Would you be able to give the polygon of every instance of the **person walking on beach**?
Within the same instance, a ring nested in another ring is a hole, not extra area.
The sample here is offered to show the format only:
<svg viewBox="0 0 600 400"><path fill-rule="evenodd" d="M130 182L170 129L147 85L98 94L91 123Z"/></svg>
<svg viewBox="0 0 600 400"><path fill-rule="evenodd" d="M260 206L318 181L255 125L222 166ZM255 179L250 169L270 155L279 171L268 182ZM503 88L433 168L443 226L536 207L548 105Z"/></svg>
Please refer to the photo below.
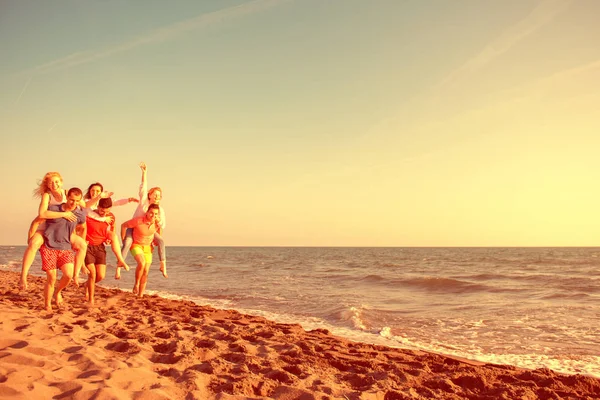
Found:
<svg viewBox="0 0 600 400"><path fill-rule="evenodd" d="M110 239L106 240L105 244L110 245L114 253L122 254L120 243L117 238L117 233L114 225L114 215L112 212L108 211L105 216L101 216L96 211L99 207L99 203L102 199L107 198L111 199L112 207L122 206L131 202L139 203L138 199L133 197L125 198L114 201L112 199L113 192L105 192L103 186L100 182L95 182L90 184L83 198L86 203L86 207L88 210L88 218L98 221L108 223L108 228L112 235ZM118 262L116 271L117 270L122 267L129 271L129 266L125 262L122 256L117 257ZM116 279L120 279L120 273L116 277Z"/></svg>
<svg viewBox="0 0 600 400"><path fill-rule="evenodd" d="M28 233L28 246L23 256L20 286L22 290L27 290L27 275L35 257L35 253L39 250L44 243L43 232L45 228L45 221L51 219L64 218L70 221L77 221L76 217L70 212L57 212L53 211L48 207L64 204L67 200L67 192L62 188L63 182L62 176L57 172L48 172L44 176L39 185L34 191L34 196L41 198L37 216L31 223ZM75 264L80 266L83 265L86 249L85 239L74 234L71 239L72 247L76 252L75 260Z"/></svg>
<svg viewBox="0 0 600 400"><path fill-rule="evenodd" d="M139 165L142 171L141 183L139 191L139 203L133 215L133 219L143 217L151 205L157 205L159 212L157 220L158 227L153 239L152 243L158 245L158 252L160 263L160 270L165 278L167 278L166 259L166 251L162 235L166 226L166 221L164 209L159 205L162 198L162 191L160 187L154 187L149 190L147 188L147 166L143 161ZM133 242L133 233L132 229L128 229L121 235L123 240L122 255L123 259L125 260ZM115 279L120 279L120 269L117 267Z"/></svg>
<svg viewBox="0 0 600 400"><path fill-rule="evenodd" d="M88 210L86 219L87 231L86 240L88 244L85 259L85 264L89 272L86 287L86 298L92 306L95 301L95 284L104 279L106 272L106 254L105 243L110 242L112 250L116 257L118 264L129 271L129 267L122 258L118 241L114 227L114 215L111 213L112 201L110 197L99 199L96 210Z"/></svg>
<svg viewBox="0 0 600 400"><path fill-rule="evenodd" d="M152 262L152 250L151 245L154 239L154 236L159 226L158 218L160 212L158 204L150 204L147 211L143 217L134 218L121 224L121 234L123 238L127 229L132 229L133 241L131 248L131 252L137 263L135 282L133 289L133 293L138 295L141 299L145 290L149 269Z"/></svg>
<svg viewBox="0 0 600 400"><path fill-rule="evenodd" d="M81 229L85 238L86 230L86 215L84 210L78 206L82 196L82 191L78 188L71 188L67 193L66 202L59 205L49 205L47 210L59 213L72 213L76 219L71 221L64 218L48 219L43 234L44 244L39 248L42 260L42 270L46 272L47 279L44 289L44 303L46 311L52 311L52 299L60 309L63 300L61 292L69 283L73 277L74 269L74 255L71 240L76 229ZM57 269L62 270L62 276L56 289Z"/></svg>

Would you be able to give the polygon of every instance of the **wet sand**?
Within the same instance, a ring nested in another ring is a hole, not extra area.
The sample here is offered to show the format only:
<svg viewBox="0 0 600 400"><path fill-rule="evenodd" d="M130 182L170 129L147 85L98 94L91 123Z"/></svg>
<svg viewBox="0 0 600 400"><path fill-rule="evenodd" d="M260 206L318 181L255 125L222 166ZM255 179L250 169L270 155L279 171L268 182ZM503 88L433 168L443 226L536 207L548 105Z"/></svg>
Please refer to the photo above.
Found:
<svg viewBox="0 0 600 400"><path fill-rule="evenodd" d="M97 288L95 308L86 306L82 289L71 284L64 292L66 307L50 313L43 310L43 278L29 276L29 290L23 292L18 290L19 273L0 271L0 398L27 399L46 398L69 399L300 399L379 399L600 399L600 379L578 375L562 375L547 369L527 370L514 367L485 364L428 353L353 342L332 335L324 330L304 331L300 325L276 323L259 317L151 296L140 299L131 294L114 289Z"/></svg>

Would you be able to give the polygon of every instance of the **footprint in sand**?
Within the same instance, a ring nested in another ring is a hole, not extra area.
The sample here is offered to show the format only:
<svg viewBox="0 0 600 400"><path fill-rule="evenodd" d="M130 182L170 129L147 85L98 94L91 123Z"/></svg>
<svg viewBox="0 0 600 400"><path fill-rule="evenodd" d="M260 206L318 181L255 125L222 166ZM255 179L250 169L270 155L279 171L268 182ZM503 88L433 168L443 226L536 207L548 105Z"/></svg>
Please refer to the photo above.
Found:
<svg viewBox="0 0 600 400"><path fill-rule="evenodd" d="M104 347L108 350L115 351L121 353L133 354L138 353L141 351L140 347L135 344L127 342L128 341L119 341L117 342L109 343Z"/></svg>
<svg viewBox="0 0 600 400"><path fill-rule="evenodd" d="M69 347L63 350L66 353L71 354L76 353L84 349L84 347L82 346L71 346L73 347Z"/></svg>
<svg viewBox="0 0 600 400"><path fill-rule="evenodd" d="M52 356L56 354L56 352L49 350L45 348L35 347L31 347L26 349L28 353L40 356L47 357Z"/></svg>
<svg viewBox="0 0 600 400"><path fill-rule="evenodd" d="M108 373L99 369L94 369L96 370L92 370L86 371L78 375L76 379L80 379L97 378L101 380L104 380L109 378L110 377L110 373Z"/></svg>
<svg viewBox="0 0 600 400"><path fill-rule="evenodd" d="M39 360L29 357L21 355L9 353L2 353L0 356L0 360L4 363L14 364L27 366L42 367L46 364L44 361Z"/></svg>
<svg viewBox="0 0 600 400"><path fill-rule="evenodd" d="M30 324L25 324L14 328L14 330L18 332L22 332L22 331L30 326Z"/></svg>
<svg viewBox="0 0 600 400"><path fill-rule="evenodd" d="M3 350L7 348L20 349L25 347L29 345L29 343L25 341L19 340L3 340L1 341L0 342L0 350Z"/></svg>
<svg viewBox="0 0 600 400"><path fill-rule="evenodd" d="M151 362L161 364L175 364L183 358L183 355L176 355L172 353L168 354L153 354L151 358L150 359Z"/></svg>
<svg viewBox="0 0 600 400"><path fill-rule="evenodd" d="M59 382L49 383L48 386L52 386L57 388L63 392L53 397L59 399L71 398L78 392L82 390L83 386L77 382L71 381L66 381L64 382Z"/></svg>
<svg viewBox="0 0 600 400"><path fill-rule="evenodd" d="M166 354L173 353L177 351L177 341L173 341L171 342L167 342L159 344L152 346L154 351L159 353Z"/></svg>

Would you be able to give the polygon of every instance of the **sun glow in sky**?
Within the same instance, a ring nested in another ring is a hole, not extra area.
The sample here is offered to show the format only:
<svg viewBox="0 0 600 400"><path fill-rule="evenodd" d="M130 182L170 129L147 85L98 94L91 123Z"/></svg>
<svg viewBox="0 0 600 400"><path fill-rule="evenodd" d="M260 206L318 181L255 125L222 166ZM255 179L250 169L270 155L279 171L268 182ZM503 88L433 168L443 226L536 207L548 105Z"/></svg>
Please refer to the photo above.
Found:
<svg viewBox="0 0 600 400"><path fill-rule="evenodd" d="M99 181L118 198L137 196L140 160L147 162L149 186L162 186L167 217L166 245L309 246L597 246L600 239L599 182L600 174L600 24L600 2L593 0L509 0L496 2L433 0L217 0L211 1L9 0L0 2L0 166L4 188L0 203L4 212L0 244L22 246L39 201L30 194L46 171L60 171L66 188ZM119 223L132 216L134 205L114 209Z"/></svg>

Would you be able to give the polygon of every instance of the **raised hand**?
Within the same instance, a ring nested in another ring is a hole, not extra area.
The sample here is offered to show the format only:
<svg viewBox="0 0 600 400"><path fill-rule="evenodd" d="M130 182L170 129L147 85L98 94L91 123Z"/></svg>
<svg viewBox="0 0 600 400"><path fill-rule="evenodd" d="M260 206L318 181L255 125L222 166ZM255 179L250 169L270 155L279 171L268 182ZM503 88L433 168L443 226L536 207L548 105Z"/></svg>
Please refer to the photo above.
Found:
<svg viewBox="0 0 600 400"><path fill-rule="evenodd" d="M144 163L146 162L140 162L140 164L139 165L143 172L146 172L147 168L146 164Z"/></svg>

